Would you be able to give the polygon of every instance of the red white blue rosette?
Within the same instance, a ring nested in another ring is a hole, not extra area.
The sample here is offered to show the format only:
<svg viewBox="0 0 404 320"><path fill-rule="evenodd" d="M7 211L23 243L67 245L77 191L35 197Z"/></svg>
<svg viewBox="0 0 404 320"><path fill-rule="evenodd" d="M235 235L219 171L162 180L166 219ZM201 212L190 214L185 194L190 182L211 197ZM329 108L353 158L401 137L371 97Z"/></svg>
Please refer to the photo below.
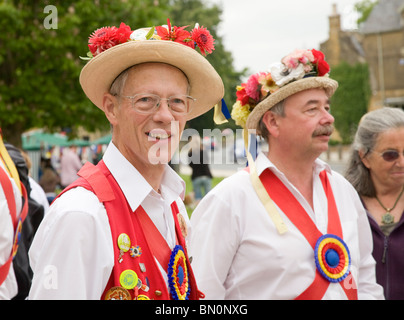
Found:
<svg viewBox="0 0 404 320"><path fill-rule="evenodd" d="M188 271L187 267L185 254L183 249L181 245L176 245L171 254L168 269L168 282L170 290L171 295L174 300L188 300L191 288L189 284L189 280Z"/></svg>
<svg viewBox="0 0 404 320"><path fill-rule="evenodd" d="M320 237L317 241L314 252L315 252L315 261L317 269L324 278L331 282L339 282L346 278L350 274L351 259L348 247L342 239L335 235L327 234Z"/></svg>

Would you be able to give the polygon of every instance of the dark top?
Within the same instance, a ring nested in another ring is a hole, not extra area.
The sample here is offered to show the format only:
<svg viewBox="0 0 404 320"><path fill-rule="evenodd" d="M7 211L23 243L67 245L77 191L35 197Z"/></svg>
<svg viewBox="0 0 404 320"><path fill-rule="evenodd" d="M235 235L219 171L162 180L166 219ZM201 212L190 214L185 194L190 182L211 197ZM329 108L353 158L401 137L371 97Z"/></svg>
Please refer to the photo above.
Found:
<svg viewBox="0 0 404 320"><path fill-rule="evenodd" d="M200 149L195 152L199 154L193 154L192 150L189 151L188 156L190 157L191 161L189 165L192 169L192 173L191 178L193 180L198 177L202 176L206 176L212 179L212 175L209 167L208 160L208 156L206 151L202 149Z"/></svg>
<svg viewBox="0 0 404 320"><path fill-rule="evenodd" d="M376 280L384 289L384 293L386 300L404 300L404 217L404 213L396 224L393 230L389 233L385 233L375 220L371 217L370 213L366 209L370 223L373 239L373 256L376 262Z"/></svg>

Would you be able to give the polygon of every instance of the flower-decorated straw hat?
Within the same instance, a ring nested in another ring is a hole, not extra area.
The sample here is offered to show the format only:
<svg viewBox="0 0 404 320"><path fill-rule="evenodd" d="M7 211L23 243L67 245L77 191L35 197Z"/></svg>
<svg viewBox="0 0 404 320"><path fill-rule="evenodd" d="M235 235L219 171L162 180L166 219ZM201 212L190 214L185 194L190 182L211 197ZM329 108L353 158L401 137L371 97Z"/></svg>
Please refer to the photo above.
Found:
<svg viewBox="0 0 404 320"><path fill-rule="evenodd" d="M202 56L214 51L214 39L206 28L197 26L189 33L185 27L172 27L168 19L168 26L160 26L133 30L122 22L119 28L115 27L106 27L98 29L90 36L88 46L90 51L84 59L89 61L83 68L80 75L80 83L87 97L98 107L102 110L103 95L109 91L113 82L121 72L137 64L152 62L166 63L179 69L187 76L190 86L189 95L196 99L193 107L187 115L187 121L206 112L219 102L224 94L224 88L222 80L211 64ZM201 54L197 51L196 46L200 49Z"/></svg>
<svg viewBox="0 0 404 320"><path fill-rule="evenodd" d="M283 58L281 62L274 65L270 68L270 72L261 72L250 76L247 82L237 87L237 100L233 107L232 116L236 123L244 128L259 130L259 123L264 113L281 101L292 95L301 91L316 88L323 88L329 97L333 95L338 86L338 82L330 78L328 74L330 70L328 63L324 59L324 55L321 51L313 50L296 50L287 56Z"/></svg>

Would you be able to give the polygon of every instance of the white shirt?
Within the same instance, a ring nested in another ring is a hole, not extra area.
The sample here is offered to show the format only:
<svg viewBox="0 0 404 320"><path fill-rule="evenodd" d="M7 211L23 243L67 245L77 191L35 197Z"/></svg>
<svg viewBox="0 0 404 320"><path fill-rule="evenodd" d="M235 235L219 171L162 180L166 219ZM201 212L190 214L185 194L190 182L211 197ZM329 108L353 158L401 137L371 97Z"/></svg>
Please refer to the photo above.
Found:
<svg viewBox="0 0 404 320"><path fill-rule="evenodd" d="M0 185L0 265L4 265L6 263L10 256L14 240L14 232L15 232L13 224L5 195L2 187ZM11 299L18 293L18 287L12 263L11 263L8 275L4 282L0 285L0 300ZM16 203L17 216L19 217L22 206L22 201L21 194L16 184L13 179L11 179L12 187L13 185L14 196ZM0 166L4 169L3 163L0 160ZM5 170L6 174L7 170Z"/></svg>
<svg viewBox="0 0 404 320"><path fill-rule="evenodd" d="M113 245L118 239L112 239L107 213L104 206L93 193L81 187L68 191L57 199L51 206L37 232L30 250L30 262L34 275L29 299L100 299L110 277L114 264L114 254ZM143 177L124 157L112 142L106 150L103 159L107 167L120 186L132 210L136 210L141 204L171 248L175 247L175 227L170 205L174 201L183 198L185 188L182 180L167 164L160 189L161 195L156 193ZM189 227L189 221L183 201L177 201L180 212L184 217ZM160 267L162 274L166 277L165 271Z"/></svg>
<svg viewBox="0 0 404 320"><path fill-rule="evenodd" d="M192 215L191 220L193 232L189 248L190 254L193 258L193 270L200 290L205 294L207 299L258 299L294 299L304 291L313 281L315 274L314 250L305 238L277 206L281 216L288 229L287 233L279 234L252 186L249 173L243 170L224 180L203 199ZM349 248L352 259L351 271L358 287L358 299L383 299L382 289L375 281L375 263L372 257L372 241L369 224L363 207L355 190L339 173L332 172L330 181L338 209L343 230L343 238ZM262 152L256 160L257 175L260 175L266 168L270 168L283 183L288 187L322 233L327 233L327 200L318 174L323 170L331 171L328 165L320 160L315 160L313 177L313 191L314 211L300 193L270 161ZM323 299L347 299L340 284L331 283Z"/></svg>

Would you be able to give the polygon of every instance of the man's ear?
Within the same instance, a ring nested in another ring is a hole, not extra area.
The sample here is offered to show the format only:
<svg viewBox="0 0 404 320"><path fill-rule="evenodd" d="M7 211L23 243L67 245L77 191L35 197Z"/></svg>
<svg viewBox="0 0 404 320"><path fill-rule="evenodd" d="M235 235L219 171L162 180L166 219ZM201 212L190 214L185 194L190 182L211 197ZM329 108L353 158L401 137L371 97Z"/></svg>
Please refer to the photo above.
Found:
<svg viewBox="0 0 404 320"><path fill-rule="evenodd" d="M117 122L117 113L119 106L117 97L112 95L108 93L105 93L103 99L103 110L107 118L113 127Z"/></svg>
<svg viewBox="0 0 404 320"><path fill-rule="evenodd" d="M278 122L279 116L271 111L272 110L268 110L264 115L263 114L262 121L265 125L270 135L276 137L279 135L279 124Z"/></svg>

